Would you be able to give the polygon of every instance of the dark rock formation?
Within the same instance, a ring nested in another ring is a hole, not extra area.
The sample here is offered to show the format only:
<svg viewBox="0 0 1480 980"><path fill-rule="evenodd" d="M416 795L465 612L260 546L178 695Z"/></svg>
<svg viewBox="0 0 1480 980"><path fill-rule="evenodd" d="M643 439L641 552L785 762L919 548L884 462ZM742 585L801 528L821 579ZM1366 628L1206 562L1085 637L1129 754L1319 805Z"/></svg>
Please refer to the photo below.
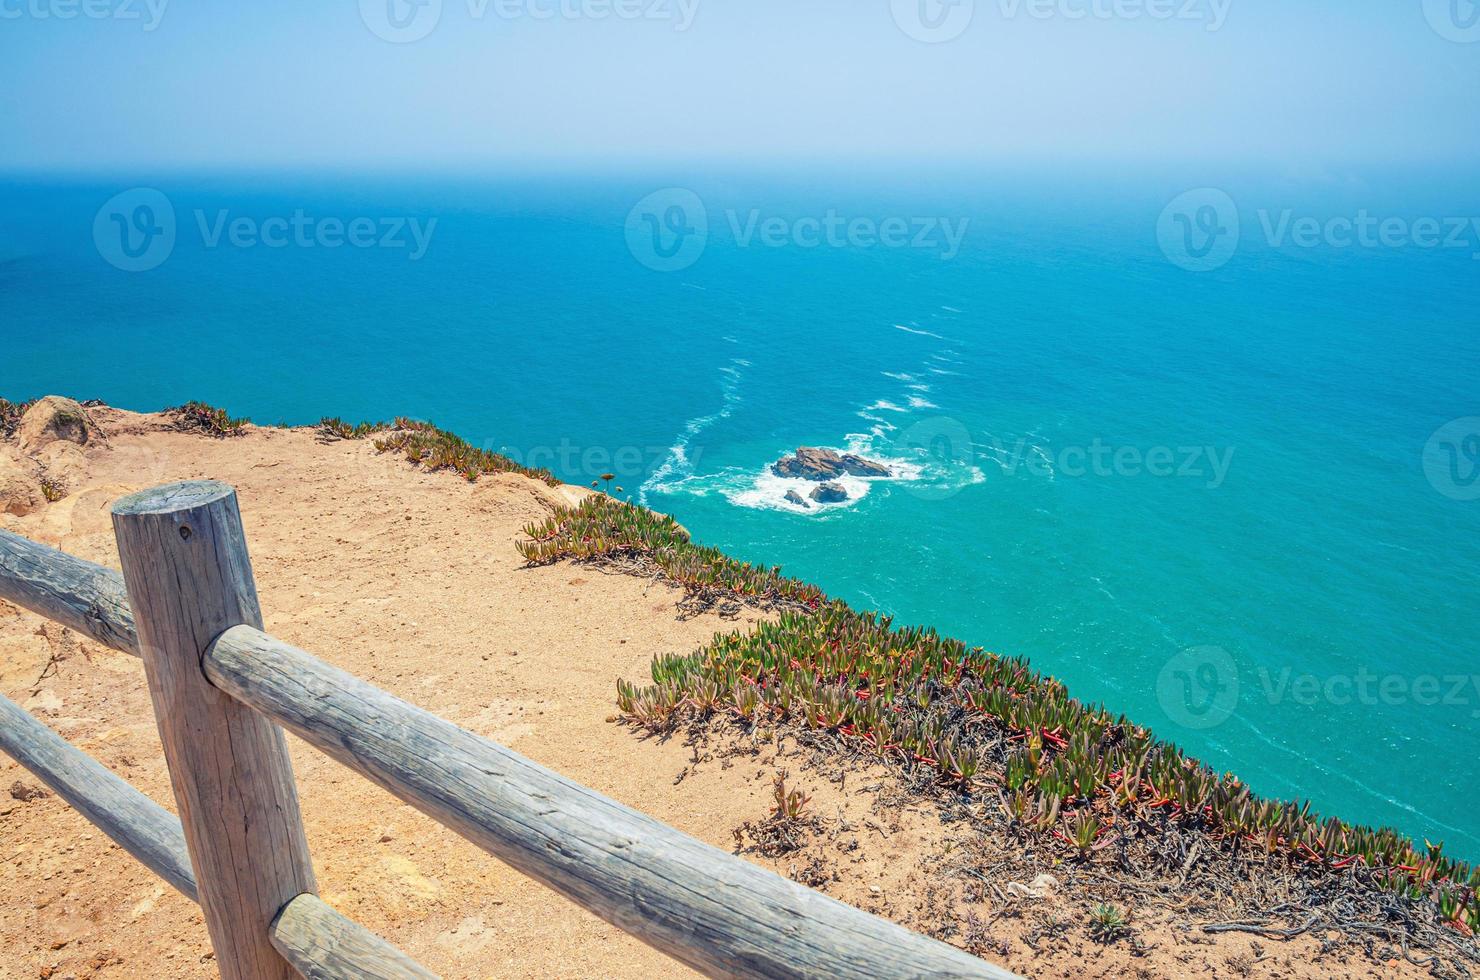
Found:
<svg viewBox="0 0 1480 980"><path fill-rule="evenodd" d="M777 475L790 478L799 478L822 482L833 480L844 474L862 477L892 477L892 472L886 465L851 454L840 454L831 449L808 447L800 447L793 456L785 458L773 464L772 471Z"/></svg>
<svg viewBox="0 0 1480 980"><path fill-rule="evenodd" d="M788 502L805 508L809 508L810 504L794 490L788 490L784 499Z"/></svg>
<svg viewBox="0 0 1480 980"><path fill-rule="evenodd" d="M844 487L836 483L825 483L812 490L809 498L819 503L839 503L849 499L849 495Z"/></svg>

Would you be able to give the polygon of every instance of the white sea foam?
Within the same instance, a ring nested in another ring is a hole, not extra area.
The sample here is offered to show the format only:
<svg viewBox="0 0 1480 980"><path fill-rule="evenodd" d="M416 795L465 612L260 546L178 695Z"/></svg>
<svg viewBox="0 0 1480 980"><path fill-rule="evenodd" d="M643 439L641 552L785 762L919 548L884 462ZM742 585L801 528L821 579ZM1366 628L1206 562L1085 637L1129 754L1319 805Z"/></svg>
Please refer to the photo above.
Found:
<svg viewBox="0 0 1480 980"><path fill-rule="evenodd" d="M933 338L936 339L945 340L946 338L936 333L899 324L895 324L894 328L909 333Z"/></svg>
<svg viewBox="0 0 1480 980"><path fill-rule="evenodd" d="M938 405L922 397L916 396L910 396L908 402L910 407L916 409L939 409Z"/></svg>
<svg viewBox="0 0 1480 980"><path fill-rule="evenodd" d="M905 382L909 382L917 380L918 376L912 374L901 372L887 372L882 372L884 376Z"/></svg>
<svg viewBox="0 0 1480 980"><path fill-rule="evenodd" d="M875 441L885 439L876 426L870 433L847 433L844 446L835 451L853 454L888 466L892 474L887 477L861 477L845 474L831 481L840 484L848 493L849 499L838 503L824 504L810 500L810 494L820 483L803 479L781 477L773 472L769 462L758 475L752 471L743 475L739 486L732 484L722 491L730 502L743 507L819 515L852 507L867 496L875 484L912 481L920 479L922 471L918 464L910 460L895 458L875 450ZM788 492L794 492L808 503L806 507L785 500Z"/></svg>
<svg viewBox="0 0 1480 980"><path fill-rule="evenodd" d="M735 407L743 401L739 393L740 372L733 365L720 368L720 384L723 402L719 410L711 414L690 419L671 447L665 459L644 482L639 489L638 502L647 507L649 492L671 492L679 486L694 479L693 464L688 455L688 449L695 437L717 422L730 417Z"/></svg>
<svg viewBox="0 0 1480 980"><path fill-rule="evenodd" d="M888 411L904 413L909 410L888 400L881 399L866 407L862 411Z"/></svg>

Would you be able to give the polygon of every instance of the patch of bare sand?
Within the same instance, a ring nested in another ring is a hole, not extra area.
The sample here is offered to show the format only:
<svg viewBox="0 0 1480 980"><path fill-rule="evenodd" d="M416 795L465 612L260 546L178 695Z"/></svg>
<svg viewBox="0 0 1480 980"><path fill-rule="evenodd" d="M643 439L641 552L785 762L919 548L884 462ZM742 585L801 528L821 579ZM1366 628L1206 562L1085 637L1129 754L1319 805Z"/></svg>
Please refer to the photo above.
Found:
<svg viewBox="0 0 1480 980"><path fill-rule="evenodd" d="M1283 943L1240 935L1206 936L1183 925L1139 921L1128 907L1138 942L1099 946L1077 919L1045 934L1044 925L1064 903L1001 896L934 875L935 859L972 841L965 827L943 824L929 805L901 805L884 774L857 770L837 785L805 767L797 747L760 742L722 751L638 737L612 719L615 679L643 680L653 655L691 651L714 633L754 622L755 615L680 617L678 589L570 563L526 570L513 546L522 526L579 491L503 474L471 485L449 475L423 473L363 442L323 442L312 431L251 428L242 438L216 439L174 431L162 417L101 408L91 411L108 441L86 446L65 498L23 518L0 513L0 527L117 568L108 508L123 493L172 480L212 477L237 487L268 631L348 671L712 844L734 850L737 825L767 817L776 770L788 769L821 824L800 851L757 862L927 932L938 927L942 903L967 903L980 912L981 930L952 939L1031 976L1370 976L1417 972L1329 954L1310 936ZM687 970L487 856L363 779L289 737L310 844L324 899L447 977L652 977L689 975ZM14 799L6 788L37 781L8 758L0 757L0 977L206 977L215 975L201 915L56 798ZM174 809L140 664L0 601L0 690L157 801Z"/></svg>

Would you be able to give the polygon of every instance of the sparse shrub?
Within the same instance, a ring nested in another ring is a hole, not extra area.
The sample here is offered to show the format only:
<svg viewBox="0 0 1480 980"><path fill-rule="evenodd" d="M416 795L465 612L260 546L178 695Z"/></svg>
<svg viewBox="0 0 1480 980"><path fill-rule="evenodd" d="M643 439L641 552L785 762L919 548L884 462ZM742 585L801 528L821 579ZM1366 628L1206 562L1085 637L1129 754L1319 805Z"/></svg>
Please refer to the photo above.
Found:
<svg viewBox="0 0 1480 980"><path fill-rule="evenodd" d="M0 437L8 438L13 435L24 413L34 404L34 400L14 403L0 397Z"/></svg>
<svg viewBox="0 0 1480 980"><path fill-rule="evenodd" d="M796 821L802 819L804 811L810 800L809 796L796 789L787 790L785 773L778 773L773 781L773 791L775 802L772 811L773 819L780 821Z"/></svg>
<svg viewBox="0 0 1480 980"><path fill-rule="evenodd" d="M733 831L737 845L743 847L747 837L752 841L756 850L765 855L775 857L795 851L802 847L808 837L818 826L818 821L806 811L810 797L798 789L788 789L785 772L778 772L773 781L773 804L768 818L760 822L747 821Z"/></svg>
<svg viewBox="0 0 1480 980"><path fill-rule="evenodd" d="M364 422L351 424L338 417L323 417L316 428L322 433L328 436L345 440L359 440L391 428L391 423L383 422Z"/></svg>
<svg viewBox="0 0 1480 980"><path fill-rule="evenodd" d="M1099 903L1092 909L1089 918L1089 927L1092 937L1103 943L1112 942L1129 932L1128 923L1123 913L1114 905Z"/></svg>
<svg viewBox="0 0 1480 980"><path fill-rule="evenodd" d="M382 426L374 431L387 431L383 437L375 440L375 448L380 452L400 452L410 462L430 471L449 470L456 472L469 482L475 482L481 475L505 472L517 473L558 487L561 483L549 470L523 466L500 454L474 447L458 436L427 423L398 417L389 427Z"/></svg>
<svg viewBox="0 0 1480 980"><path fill-rule="evenodd" d="M44 476L38 481L43 495L48 502L56 503L66 497L66 489L62 482L48 476Z"/></svg>
<svg viewBox="0 0 1480 980"><path fill-rule="evenodd" d="M248 420L244 418L232 418L225 410L197 401L191 401L182 406L167 410L166 414L174 416L177 429L199 432L217 438L233 437L243 435Z"/></svg>
<svg viewBox="0 0 1480 980"><path fill-rule="evenodd" d="M638 556L653 561L668 578L694 593L720 593L757 604L781 603L816 609L824 603L823 593L813 585L781 576L779 568L766 568L736 561L716 549L697 546L676 522L644 508L603 495L592 495L574 507L561 507L546 521L524 527L528 540L518 541L517 548L530 564L544 564L564 559L589 560ZM733 678L723 684L727 691L733 686Z"/></svg>

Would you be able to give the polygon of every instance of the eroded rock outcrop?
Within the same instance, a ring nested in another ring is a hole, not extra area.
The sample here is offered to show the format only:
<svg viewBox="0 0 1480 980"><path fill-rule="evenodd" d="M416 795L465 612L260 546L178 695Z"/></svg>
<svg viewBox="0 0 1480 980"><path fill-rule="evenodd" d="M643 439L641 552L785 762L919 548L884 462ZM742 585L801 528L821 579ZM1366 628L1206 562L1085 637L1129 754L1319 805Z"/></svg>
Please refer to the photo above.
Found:
<svg viewBox="0 0 1480 980"><path fill-rule="evenodd" d="M773 464L772 471L778 476L824 482L834 480L843 475L863 477L889 477L893 475L891 470L883 464L849 453L839 453L831 449L812 447L800 447L793 456L785 458Z"/></svg>
<svg viewBox="0 0 1480 980"><path fill-rule="evenodd" d="M12 458L6 453L0 452L0 512L22 517L45 506L46 499L38 478L32 474L25 464Z"/></svg>
<svg viewBox="0 0 1480 980"><path fill-rule="evenodd" d="M66 442L81 446L104 441L103 434L84 407L74 400L59 396L46 396L36 401L23 415L16 429L15 435L19 449L24 454L34 456L53 443Z"/></svg>

